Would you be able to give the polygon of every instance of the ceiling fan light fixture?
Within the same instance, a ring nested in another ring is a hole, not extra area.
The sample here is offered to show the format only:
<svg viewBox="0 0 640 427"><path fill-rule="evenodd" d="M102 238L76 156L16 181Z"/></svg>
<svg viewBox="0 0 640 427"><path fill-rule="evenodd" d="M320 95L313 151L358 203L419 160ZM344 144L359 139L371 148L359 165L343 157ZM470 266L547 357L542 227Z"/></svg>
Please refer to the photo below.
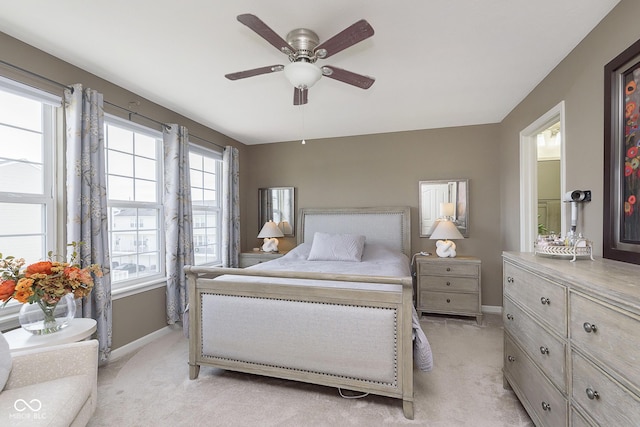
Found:
<svg viewBox="0 0 640 427"><path fill-rule="evenodd" d="M291 62L284 67L284 74L293 86L300 89L310 88L322 77L322 70L317 66L308 62Z"/></svg>

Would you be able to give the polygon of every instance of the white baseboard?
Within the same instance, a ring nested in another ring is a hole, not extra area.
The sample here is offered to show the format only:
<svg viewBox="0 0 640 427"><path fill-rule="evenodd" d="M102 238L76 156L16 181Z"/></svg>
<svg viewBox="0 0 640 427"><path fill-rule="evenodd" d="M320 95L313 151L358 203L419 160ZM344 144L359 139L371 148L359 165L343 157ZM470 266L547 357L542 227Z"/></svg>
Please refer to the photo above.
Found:
<svg viewBox="0 0 640 427"><path fill-rule="evenodd" d="M111 352L107 363L112 362L126 355L163 336L180 327L179 325L167 325L167 326L142 337L136 340L116 349Z"/></svg>
<svg viewBox="0 0 640 427"><path fill-rule="evenodd" d="M502 314L502 306L492 306L482 305L481 310L483 313L494 314Z"/></svg>

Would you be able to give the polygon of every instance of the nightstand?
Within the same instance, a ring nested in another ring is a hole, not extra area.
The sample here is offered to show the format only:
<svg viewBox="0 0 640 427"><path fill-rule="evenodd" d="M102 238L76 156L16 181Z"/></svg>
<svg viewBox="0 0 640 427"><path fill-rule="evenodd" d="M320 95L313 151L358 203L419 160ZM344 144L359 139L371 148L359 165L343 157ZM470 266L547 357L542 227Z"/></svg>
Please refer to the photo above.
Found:
<svg viewBox="0 0 640 427"><path fill-rule="evenodd" d="M276 252L278 253L268 252L254 251L252 252L244 252L239 254L239 267L243 268L276 259L284 255L284 252Z"/></svg>
<svg viewBox="0 0 640 427"><path fill-rule="evenodd" d="M417 282L416 309L420 315L424 312L476 317L477 323L482 324L481 299L481 262L478 258L472 257L441 258L436 256L425 256L419 255L415 257Z"/></svg>

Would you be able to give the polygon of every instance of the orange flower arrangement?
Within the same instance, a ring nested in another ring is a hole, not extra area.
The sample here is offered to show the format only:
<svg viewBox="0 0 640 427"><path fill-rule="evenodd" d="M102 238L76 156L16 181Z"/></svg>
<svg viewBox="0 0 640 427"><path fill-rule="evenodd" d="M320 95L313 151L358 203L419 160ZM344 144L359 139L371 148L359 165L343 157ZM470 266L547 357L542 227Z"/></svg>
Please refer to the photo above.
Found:
<svg viewBox="0 0 640 427"><path fill-rule="evenodd" d="M25 260L11 256L4 257L0 253L0 301L4 301L5 306L12 298L21 303L32 303L36 302L41 305L56 305L67 293L73 293L75 299L89 295L94 285L92 273L98 277L103 276L100 266L96 264L81 269L77 261L78 256L77 249L83 242L73 242L68 245L74 248L69 262L54 261L52 251L48 253L49 260L37 262L27 266L24 270Z"/></svg>

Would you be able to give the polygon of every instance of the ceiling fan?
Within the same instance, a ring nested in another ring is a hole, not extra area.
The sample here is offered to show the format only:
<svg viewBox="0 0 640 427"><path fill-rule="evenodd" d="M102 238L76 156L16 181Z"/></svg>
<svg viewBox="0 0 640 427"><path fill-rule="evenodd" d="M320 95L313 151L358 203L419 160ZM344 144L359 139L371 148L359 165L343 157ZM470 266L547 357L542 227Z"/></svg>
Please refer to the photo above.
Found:
<svg viewBox="0 0 640 427"><path fill-rule="evenodd" d="M280 51L288 56L290 63L286 65L272 65L228 74L224 76L231 80L236 80L274 72L284 71L285 75L294 86L294 106L308 103L308 89L324 76L367 90L374 83L375 79L371 77L362 75L329 65L320 67L315 64L318 59L325 59L373 35L374 31L370 24L363 19L353 24L331 38L321 43L316 33L308 29L302 28L294 29L287 34L286 41L282 38L256 16L251 14L242 14L237 16L237 20L251 29Z"/></svg>

